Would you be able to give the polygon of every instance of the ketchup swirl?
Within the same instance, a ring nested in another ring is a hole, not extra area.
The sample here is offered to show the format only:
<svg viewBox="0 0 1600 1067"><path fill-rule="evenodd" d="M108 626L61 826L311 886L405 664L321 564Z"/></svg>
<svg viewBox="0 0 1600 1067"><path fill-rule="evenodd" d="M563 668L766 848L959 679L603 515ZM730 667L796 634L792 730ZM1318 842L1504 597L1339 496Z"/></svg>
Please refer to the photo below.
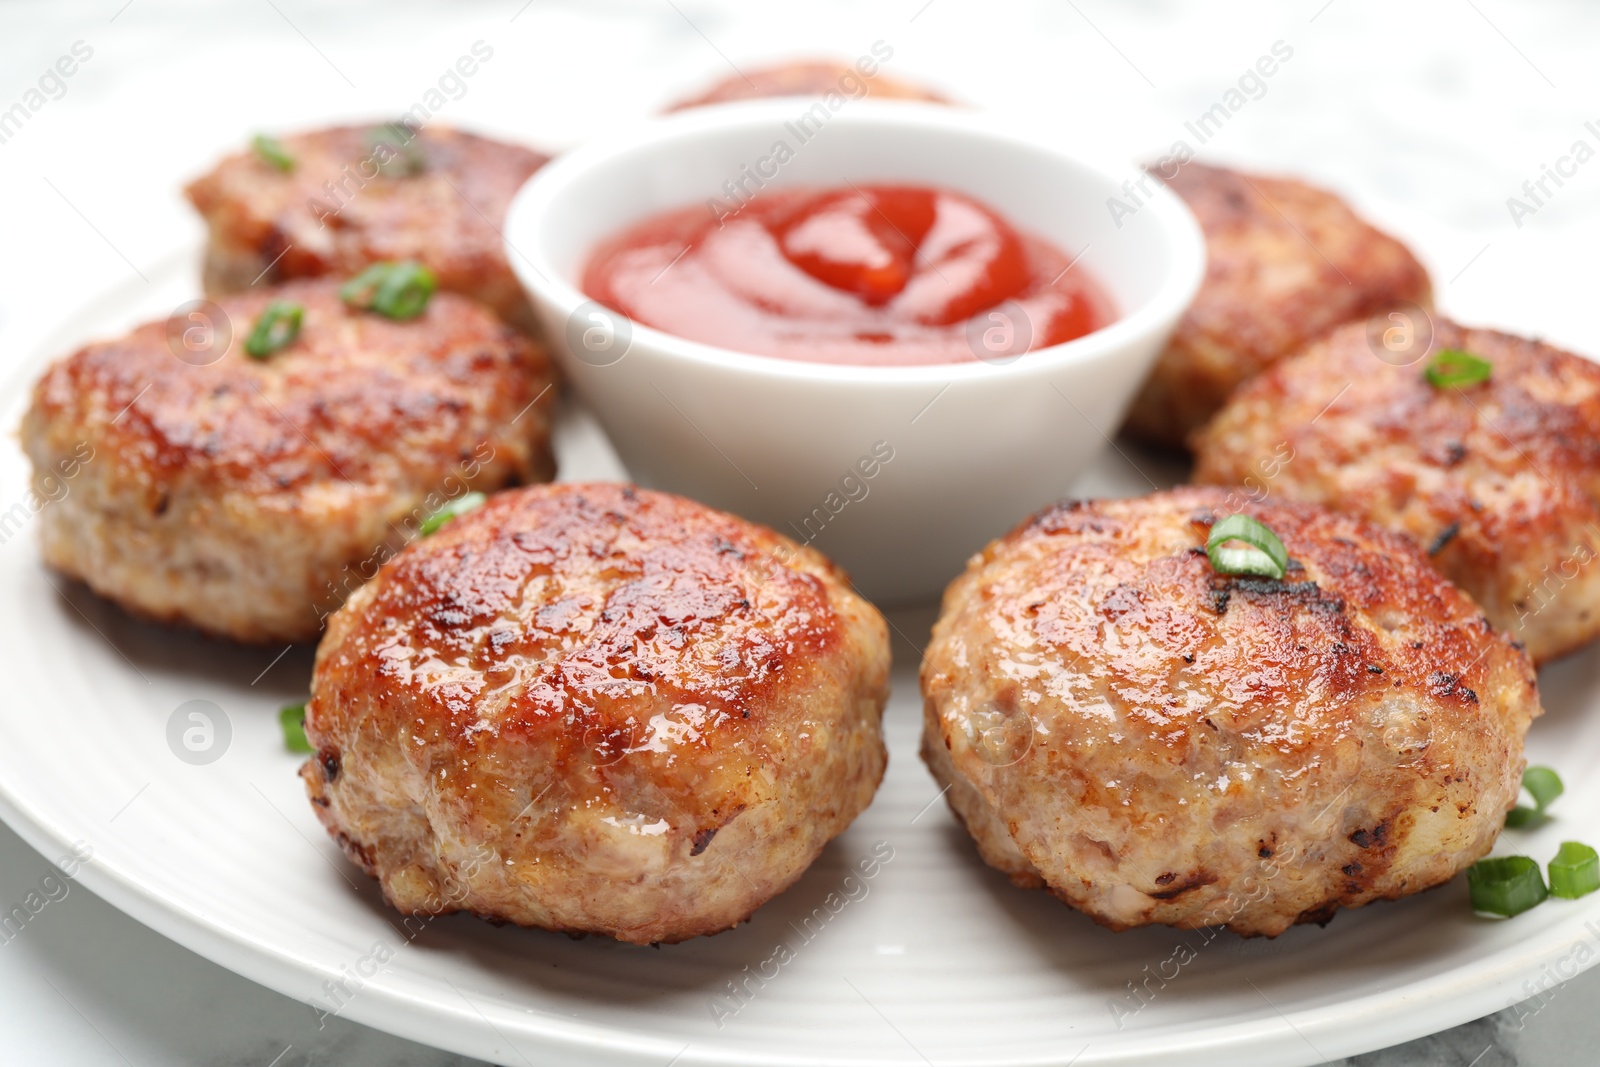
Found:
<svg viewBox="0 0 1600 1067"><path fill-rule="evenodd" d="M870 365L922 365L970 361L990 355L1009 356L1078 338L1113 320L1111 301L1083 267L1046 241L1020 233L984 204L946 189L886 185L849 186L838 190L793 189L760 194L735 214L719 218L699 206L649 218L600 244L583 273L586 294L638 322L685 338L743 352L805 361Z"/></svg>

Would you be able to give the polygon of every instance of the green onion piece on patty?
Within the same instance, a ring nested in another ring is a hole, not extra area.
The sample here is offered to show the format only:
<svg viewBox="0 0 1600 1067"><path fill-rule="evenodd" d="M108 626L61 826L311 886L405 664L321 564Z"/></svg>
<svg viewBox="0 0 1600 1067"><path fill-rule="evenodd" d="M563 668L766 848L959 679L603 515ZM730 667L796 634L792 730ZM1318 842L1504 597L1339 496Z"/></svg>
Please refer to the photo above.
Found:
<svg viewBox="0 0 1600 1067"><path fill-rule="evenodd" d="M1511 856L1480 860L1467 870L1471 905L1475 911L1508 917L1515 916L1543 902L1549 894L1537 863L1527 856Z"/></svg>
<svg viewBox="0 0 1600 1067"><path fill-rule="evenodd" d="M1545 817L1546 808L1563 793L1564 787L1559 775L1549 767L1531 766L1524 771L1522 785L1534 799L1536 807L1532 808L1520 805L1507 814L1506 827L1520 828L1542 821Z"/></svg>
<svg viewBox="0 0 1600 1067"><path fill-rule="evenodd" d="M263 359L294 342L300 333L303 319L303 307L295 303L274 300L265 309L255 322L245 346L247 352L252 358Z"/></svg>
<svg viewBox="0 0 1600 1067"><path fill-rule="evenodd" d="M1287 552L1282 542L1267 526L1255 519L1242 514L1234 514L1212 525L1206 548L1213 568L1218 574L1239 575L1255 575L1281 580L1286 573L1288 561ZM1233 541L1242 542L1246 547L1226 547Z"/></svg>
<svg viewBox="0 0 1600 1067"><path fill-rule="evenodd" d="M349 306L364 310L371 310L391 319L402 320L414 318L423 313L436 288L436 277L429 269L413 261L391 262L374 263L340 288L340 297Z"/></svg>
<svg viewBox="0 0 1600 1067"><path fill-rule="evenodd" d="M372 160L376 164L378 173L389 178L410 177L426 170L427 157L418 139L417 134L404 124L397 122L378 126L368 132L367 141ZM386 157L379 160L379 154Z"/></svg>
<svg viewBox="0 0 1600 1067"><path fill-rule="evenodd" d="M482 492L472 491L445 503L428 516L420 526L419 531L422 536L429 536L456 517L474 510L483 504L487 498Z"/></svg>
<svg viewBox="0 0 1600 1067"><path fill-rule="evenodd" d="M1600 853L1590 846L1577 842L1563 842L1557 855L1548 865L1550 892L1557 897L1576 899L1600 889Z"/></svg>
<svg viewBox="0 0 1600 1067"><path fill-rule="evenodd" d="M304 722L306 714L306 704L285 706L279 713L279 722L284 738L285 745L291 752L308 754L314 751L308 740L304 728Z"/></svg>
<svg viewBox="0 0 1600 1067"><path fill-rule="evenodd" d="M295 159L279 141L265 134L255 135L252 141L252 147L258 157L281 172L288 173L294 169Z"/></svg>
<svg viewBox="0 0 1600 1067"><path fill-rule="evenodd" d="M1471 385L1486 381L1492 376L1493 365L1483 358L1459 349L1445 349L1438 352L1428 363L1425 370L1426 380L1436 388Z"/></svg>

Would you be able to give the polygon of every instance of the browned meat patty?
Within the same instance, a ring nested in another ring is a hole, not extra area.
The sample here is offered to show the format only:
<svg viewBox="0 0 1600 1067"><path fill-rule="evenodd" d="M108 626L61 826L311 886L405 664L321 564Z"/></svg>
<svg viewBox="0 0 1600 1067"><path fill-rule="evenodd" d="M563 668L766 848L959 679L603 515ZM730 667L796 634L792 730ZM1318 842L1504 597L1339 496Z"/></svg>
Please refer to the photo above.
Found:
<svg viewBox="0 0 1600 1067"><path fill-rule="evenodd" d="M947 104L952 101L936 91L878 73L863 77L864 71L840 61L796 61L773 67L752 69L719 81L701 94L674 104L667 111L676 111L701 106L751 99L787 96L823 96L832 92L844 97L867 95L879 99L902 99Z"/></svg>
<svg viewBox="0 0 1600 1067"><path fill-rule="evenodd" d="M1135 401L1125 427L1131 434L1158 445L1179 446L1217 411L1240 383L1337 325L1406 301L1427 307L1431 301L1431 284L1424 268L1402 244L1368 225L1334 194L1297 181L1257 176L1190 162L1166 183L1187 202L1205 232L1208 256L1207 274L1195 299Z"/></svg>
<svg viewBox="0 0 1600 1067"><path fill-rule="evenodd" d="M1541 710L1531 663L1402 537L1304 503L1245 507L1280 536L1292 561L1284 580L1218 575L1203 549L1213 520L1225 513L1225 490L1185 488L1140 499L1070 503L1051 508L985 549L947 591L922 670L926 717L923 754L987 861L1022 886L1044 886L1107 927L1224 925L1243 935L1276 935L1297 922L1328 920L1337 909L1410 894L1444 882L1489 851L1518 793L1526 729Z"/></svg>
<svg viewBox="0 0 1600 1067"><path fill-rule="evenodd" d="M560 484L502 494L399 555L334 618L318 655L305 728L318 753L301 770L318 815L352 859L379 880L391 905L411 915L466 910L492 919L644 943L677 941L730 928L792 883L870 802L885 768L880 726L890 658L886 622L826 559L761 527L677 497L612 484Z"/></svg>
<svg viewBox="0 0 1600 1067"><path fill-rule="evenodd" d="M332 279L299 282L221 300L235 336L226 354L204 366L181 360L169 346L168 323L150 323L117 340L93 344L52 366L38 383L21 431L38 483L86 447L92 457L75 476L65 497L41 512L45 561L137 614L177 622L243 641L300 641L315 638L326 615L440 504L471 489L487 490L553 475L546 420L551 369L543 352L483 307L456 294L436 293L421 316L403 323L346 308ZM244 337L272 300L302 306L303 325L297 341L260 361L244 353Z"/></svg>
<svg viewBox="0 0 1600 1067"><path fill-rule="evenodd" d="M1246 385L1197 438L1197 481L1249 485L1250 492L1314 501L1407 534L1428 552L1435 566L1476 600L1496 627L1523 643L1536 663L1577 648L1600 632L1600 446L1600 365L1548 345L1490 330L1470 329L1436 317L1430 356L1403 367L1375 358L1363 325L1349 324ZM1466 350L1493 364L1488 382L1436 389L1423 374L1429 358L1442 349Z"/></svg>
<svg viewBox="0 0 1600 1067"><path fill-rule="evenodd" d="M532 334L536 329L532 309L506 258L502 228L511 198L548 157L527 148L436 125L424 127L408 140L390 126L378 125L327 128L281 138L287 172L253 149L231 155L187 187L187 196L209 225L210 237L204 270L205 288L212 294L237 292L253 285L328 274L351 275L375 261L415 259L434 271L442 288L468 295L490 306L505 320Z"/></svg>

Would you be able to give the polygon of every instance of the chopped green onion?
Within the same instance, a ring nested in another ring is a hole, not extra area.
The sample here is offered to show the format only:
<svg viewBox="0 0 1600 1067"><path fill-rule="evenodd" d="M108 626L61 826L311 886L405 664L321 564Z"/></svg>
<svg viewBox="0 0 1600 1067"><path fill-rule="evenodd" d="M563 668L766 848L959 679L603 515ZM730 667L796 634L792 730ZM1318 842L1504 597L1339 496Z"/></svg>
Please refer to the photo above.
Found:
<svg viewBox="0 0 1600 1067"><path fill-rule="evenodd" d="M1534 798L1538 808L1541 812L1564 792L1564 786L1559 776L1553 769L1542 766L1532 766L1525 770L1523 776L1523 785Z"/></svg>
<svg viewBox="0 0 1600 1067"><path fill-rule="evenodd" d="M1543 902L1549 894L1537 863L1527 856L1510 856L1480 860L1468 870L1469 893L1472 906L1476 911L1509 917L1522 913Z"/></svg>
<svg viewBox="0 0 1600 1067"><path fill-rule="evenodd" d="M1425 370L1426 380L1436 388L1471 385L1487 381L1492 375L1493 366L1489 361L1460 349L1445 349L1438 352L1428 363Z"/></svg>
<svg viewBox="0 0 1600 1067"><path fill-rule="evenodd" d="M306 704L285 706L279 713L279 722L286 746L290 752L309 754L314 751L305 733L304 724L306 713Z"/></svg>
<svg viewBox="0 0 1600 1067"><path fill-rule="evenodd" d="M401 320L414 318L423 313L437 285L436 277L429 269L413 261L374 263L340 288L341 299L348 305L361 309L369 309L392 319Z"/></svg>
<svg viewBox="0 0 1600 1067"><path fill-rule="evenodd" d="M431 535L454 518L474 510L483 504L487 498L482 492L473 491L447 502L436 510L421 524L419 531L422 536Z"/></svg>
<svg viewBox="0 0 1600 1067"><path fill-rule="evenodd" d="M303 319L303 307L299 304L281 301L273 301L265 309L255 322L245 346L247 352L252 358L263 359L294 342L300 333Z"/></svg>
<svg viewBox="0 0 1600 1067"><path fill-rule="evenodd" d="M408 177L422 172L426 167L427 159L416 133L402 123L389 123L375 128L369 132L367 141L381 175L392 178ZM386 148L391 153L387 159L375 160L380 150Z"/></svg>
<svg viewBox="0 0 1600 1067"><path fill-rule="evenodd" d="M1557 855L1548 865L1550 892L1557 897L1576 899L1600 889L1600 853L1590 846L1577 842L1563 842Z"/></svg>
<svg viewBox="0 0 1600 1067"><path fill-rule="evenodd" d="M1214 524L1207 542L1207 552L1216 573L1234 575L1256 575L1279 579L1284 578L1288 563L1287 552L1282 542L1267 526L1255 519L1242 514L1234 514ZM1250 547L1225 547L1229 541L1239 541Z"/></svg>
<svg viewBox="0 0 1600 1067"><path fill-rule="evenodd" d="M1526 768L1522 777L1522 785L1534 799L1536 807L1532 808L1520 805L1513 809L1506 817L1506 827L1521 828L1542 821L1545 817L1546 808L1564 792L1564 786L1558 774L1548 767L1534 766Z"/></svg>
<svg viewBox="0 0 1600 1067"><path fill-rule="evenodd" d="M278 140L264 134L259 134L252 139L252 147L258 157L281 172L287 173L293 170L295 163L294 158Z"/></svg>

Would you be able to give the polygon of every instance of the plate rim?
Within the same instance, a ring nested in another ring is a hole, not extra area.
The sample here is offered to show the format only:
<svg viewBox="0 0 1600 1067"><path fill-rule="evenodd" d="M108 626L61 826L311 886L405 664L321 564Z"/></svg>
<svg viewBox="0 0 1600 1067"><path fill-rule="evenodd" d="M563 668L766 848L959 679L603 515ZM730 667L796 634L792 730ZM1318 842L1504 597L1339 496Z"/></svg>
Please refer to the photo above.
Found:
<svg viewBox="0 0 1600 1067"><path fill-rule="evenodd" d="M1178 1026L1131 1032L1120 1047L1083 1048L1077 1066L1164 1064L1175 1054L1229 1057L1236 1064L1308 1065L1323 1062L1325 1054L1349 1056L1397 1045L1469 1022L1529 999L1511 994L1555 957L1585 938L1600 948L1600 897L1597 893L1582 910L1574 900L1574 914L1493 955L1487 971L1460 968L1403 985L1284 1013L1269 1001L1282 1026L1244 1020L1186 1033ZM600 1056L630 1067L659 1067L675 1055L680 1065L804 1067L822 1062L813 1055L776 1049L752 1059L749 1039L740 1044L695 1046L599 1023L564 1019L551 1012L535 1016L492 994L457 1005L384 982L382 970L336 1015L434 1048L486 1059L525 1056L512 1037L539 1044L539 1054L590 1064ZM73 880L118 910L197 955L314 1010L300 995L309 983L339 975L303 955L164 897L153 884L97 854L82 865ZM73 324L107 318L106 305L139 300L141 289L186 270L192 286L199 242L182 241L146 265L152 282L122 279L71 303L78 313L35 333L0 385L0 393L26 382L0 408L0 420L11 426L28 403L32 385L46 364L100 333ZM49 808L48 798L21 791L5 776L0 776L0 818L45 857L85 839ZM1059 1053L1006 1061L1016 1067L1046 1067L1068 1063L1070 1048ZM832 1067L867 1067L882 1060L865 1054L824 1061ZM1578 964L1573 978L1600 962L1599 950Z"/></svg>

